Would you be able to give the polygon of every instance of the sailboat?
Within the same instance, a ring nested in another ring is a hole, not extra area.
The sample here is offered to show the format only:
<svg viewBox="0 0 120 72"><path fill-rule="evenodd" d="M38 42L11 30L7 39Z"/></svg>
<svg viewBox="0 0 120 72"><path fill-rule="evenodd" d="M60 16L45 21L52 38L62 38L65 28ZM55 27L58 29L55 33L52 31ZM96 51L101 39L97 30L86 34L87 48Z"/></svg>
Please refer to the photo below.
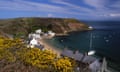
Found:
<svg viewBox="0 0 120 72"><path fill-rule="evenodd" d="M94 55L95 54L95 50L92 50L92 32L90 35L90 46L89 50L87 54L90 55Z"/></svg>

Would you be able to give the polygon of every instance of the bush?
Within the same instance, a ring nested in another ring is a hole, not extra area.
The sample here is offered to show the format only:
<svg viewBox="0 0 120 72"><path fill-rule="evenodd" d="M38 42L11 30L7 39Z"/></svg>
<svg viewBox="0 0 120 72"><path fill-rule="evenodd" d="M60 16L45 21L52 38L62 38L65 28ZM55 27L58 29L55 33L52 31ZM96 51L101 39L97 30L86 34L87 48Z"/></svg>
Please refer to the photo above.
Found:
<svg viewBox="0 0 120 72"><path fill-rule="evenodd" d="M48 71L57 72L72 72L74 67L73 67L74 65L72 61L71 60L71 59L65 57L63 58L57 58L57 53L56 55L53 51L49 50L45 50L43 51L38 48L26 48L26 45L22 43L23 42L19 39L10 40L10 39L0 37L0 61L3 60L7 60L8 62L12 62L17 63L18 61L18 63L22 62L22 64L24 64L26 66L32 66L38 68L39 70L45 72L43 71L50 72Z"/></svg>

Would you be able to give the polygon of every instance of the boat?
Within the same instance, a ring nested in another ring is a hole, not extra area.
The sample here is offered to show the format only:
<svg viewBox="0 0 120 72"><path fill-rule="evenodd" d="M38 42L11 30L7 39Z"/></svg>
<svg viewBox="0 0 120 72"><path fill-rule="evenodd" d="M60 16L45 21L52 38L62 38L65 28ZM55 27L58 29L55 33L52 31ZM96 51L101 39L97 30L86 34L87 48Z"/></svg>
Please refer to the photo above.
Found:
<svg viewBox="0 0 120 72"><path fill-rule="evenodd" d="M88 30L93 30L93 28L94 27L90 26L89 25Z"/></svg>

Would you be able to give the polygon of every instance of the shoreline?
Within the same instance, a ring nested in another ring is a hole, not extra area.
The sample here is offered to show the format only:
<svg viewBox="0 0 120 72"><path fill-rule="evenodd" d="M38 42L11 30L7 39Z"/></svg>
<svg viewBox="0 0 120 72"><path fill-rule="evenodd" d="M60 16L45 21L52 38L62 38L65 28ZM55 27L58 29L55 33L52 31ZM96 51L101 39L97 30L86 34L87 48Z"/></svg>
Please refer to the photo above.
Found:
<svg viewBox="0 0 120 72"><path fill-rule="evenodd" d="M77 30L69 31L65 33L58 33L54 36L57 37L64 36L68 36L72 33L80 32L89 31L94 30L92 29L88 29L84 30Z"/></svg>
<svg viewBox="0 0 120 72"><path fill-rule="evenodd" d="M60 55L61 55L62 51L62 49L60 49L54 46L45 40L49 40L48 39L44 39L44 38L40 40L40 44L44 45L45 47L43 48L53 51L55 54Z"/></svg>

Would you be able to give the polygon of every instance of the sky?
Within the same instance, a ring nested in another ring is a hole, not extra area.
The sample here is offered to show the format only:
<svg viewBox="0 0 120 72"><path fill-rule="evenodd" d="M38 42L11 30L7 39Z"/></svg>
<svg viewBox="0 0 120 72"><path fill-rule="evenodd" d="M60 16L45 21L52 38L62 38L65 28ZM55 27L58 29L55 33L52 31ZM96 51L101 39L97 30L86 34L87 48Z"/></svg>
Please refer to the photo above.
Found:
<svg viewBox="0 0 120 72"><path fill-rule="evenodd" d="M10 18L23 17L49 17L66 18L74 18L84 20L120 20L120 0L0 0L0 19Z"/></svg>

